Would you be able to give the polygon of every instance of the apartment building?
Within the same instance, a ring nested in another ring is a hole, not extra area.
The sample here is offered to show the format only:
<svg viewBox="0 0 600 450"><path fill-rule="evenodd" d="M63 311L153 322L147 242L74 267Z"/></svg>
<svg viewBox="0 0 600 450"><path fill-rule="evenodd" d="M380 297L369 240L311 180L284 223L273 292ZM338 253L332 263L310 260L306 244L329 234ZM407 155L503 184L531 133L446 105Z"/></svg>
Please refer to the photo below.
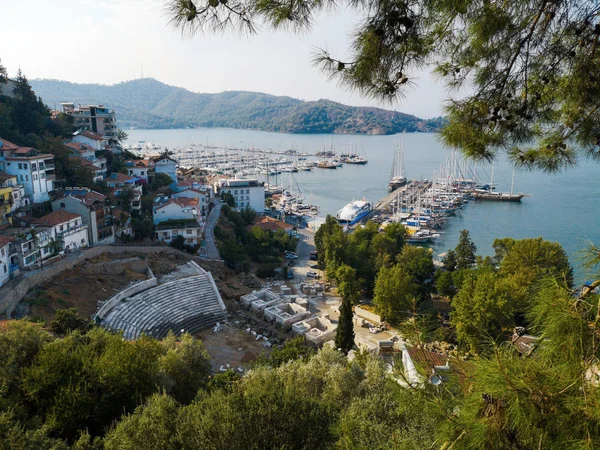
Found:
<svg viewBox="0 0 600 450"><path fill-rule="evenodd" d="M238 178L237 175L235 179L221 179L216 182L214 189L220 193L226 192L232 195L235 200L236 209L241 210L249 207L259 213L263 212L265 207L264 188L264 182L260 182L256 179Z"/></svg>
<svg viewBox="0 0 600 450"><path fill-rule="evenodd" d="M54 211L63 210L77 214L81 216L83 224L88 226L88 239L89 245L95 245L112 244L115 240L115 234L111 209L106 200L106 196L90 189L81 187L67 188L61 192L61 196L52 202L52 207Z"/></svg>
<svg viewBox="0 0 600 450"><path fill-rule="evenodd" d="M118 144L117 135L118 128L117 123L116 113L103 105L84 105L66 102L62 104L64 113L73 116L75 126L83 130L88 130L100 134L107 142L109 147L114 147Z"/></svg>
<svg viewBox="0 0 600 450"><path fill-rule="evenodd" d="M31 203L41 203L49 200L49 192L53 192L55 176L54 156L51 154L42 154L34 148L30 147L19 147L5 140L0 139L0 170L7 174L16 176L17 182L23 186L25 195Z"/></svg>

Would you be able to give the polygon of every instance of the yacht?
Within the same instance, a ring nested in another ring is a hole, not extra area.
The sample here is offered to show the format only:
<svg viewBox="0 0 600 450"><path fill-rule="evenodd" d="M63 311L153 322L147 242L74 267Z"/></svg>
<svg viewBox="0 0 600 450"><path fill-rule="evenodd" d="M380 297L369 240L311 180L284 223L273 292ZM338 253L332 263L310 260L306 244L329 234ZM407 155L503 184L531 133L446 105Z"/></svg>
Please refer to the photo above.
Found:
<svg viewBox="0 0 600 450"><path fill-rule="evenodd" d="M372 204L368 202L364 200L355 200L351 202L338 211L336 218L340 224L354 225L355 224L370 213L372 209Z"/></svg>
<svg viewBox="0 0 600 450"><path fill-rule="evenodd" d="M407 184L407 179L404 174L404 165L403 150L401 145L400 147L394 156L394 160L390 176L390 180L388 184L388 188L390 192L395 190Z"/></svg>

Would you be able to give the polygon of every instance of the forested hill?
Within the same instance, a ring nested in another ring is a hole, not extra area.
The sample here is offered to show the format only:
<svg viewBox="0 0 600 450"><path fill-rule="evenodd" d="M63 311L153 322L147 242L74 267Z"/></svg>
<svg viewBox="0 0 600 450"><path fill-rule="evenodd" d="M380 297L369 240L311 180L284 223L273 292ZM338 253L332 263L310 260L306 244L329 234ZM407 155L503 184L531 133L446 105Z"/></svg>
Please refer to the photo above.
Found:
<svg viewBox="0 0 600 450"><path fill-rule="evenodd" d="M391 134L404 131L411 132L428 132L438 130L443 122L442 118L424 120L411 115L376 108L347 106L327 100L306 102L288 97L281 97L255 92L231 91L215 94L205 94L195 93L182 88L167 85L151 78L145 78L112 85L88 84L79 84L55 80L32 80L31 84L36 93L52 108L59 108L62 101L81 103L103 104L117 111L120 127L128 128L228 127L292 133L386 134Z"/></svg>

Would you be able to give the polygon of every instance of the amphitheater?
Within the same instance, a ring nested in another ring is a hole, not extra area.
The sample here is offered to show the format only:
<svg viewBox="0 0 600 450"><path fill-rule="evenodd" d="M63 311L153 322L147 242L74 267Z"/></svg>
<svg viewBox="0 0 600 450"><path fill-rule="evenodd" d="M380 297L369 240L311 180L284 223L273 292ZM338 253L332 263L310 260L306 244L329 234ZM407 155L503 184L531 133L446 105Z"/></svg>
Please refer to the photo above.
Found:
<svg viewBox="0 0 600 450"><path fill-rule="evenodd" d="M191 260L183 268L184 278L169 277L174 280L159 284L153 273L148 268L148 279L135 284L120 292L104 303L95 316L95 321L106 328L122 331L125 339L131 340L136 339L142 334L162 339L171 331L178 335L184 332L195 333L212 326L226 318L226 309L212 276Z"/></svg>

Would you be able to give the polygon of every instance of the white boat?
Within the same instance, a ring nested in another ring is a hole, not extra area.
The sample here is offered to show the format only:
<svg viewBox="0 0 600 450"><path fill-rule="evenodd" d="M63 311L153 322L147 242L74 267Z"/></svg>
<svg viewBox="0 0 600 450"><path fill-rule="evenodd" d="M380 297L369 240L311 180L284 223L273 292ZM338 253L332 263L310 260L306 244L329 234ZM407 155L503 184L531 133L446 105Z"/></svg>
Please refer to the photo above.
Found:
<svg viewBox="0 0 600 450"><path fill-rule="evenodd" d="M339 210L336 216L337 220L341 224L353 225L359 221L370 213L372 209L372 204L368 202L364 200L354 200Z"/></svg>
<svg viewBox="0 0 600 450"><path fill-rule="evenodd" d="M407 184L407 179L404 174L404 164L403 149L403 145L401 144L396 152L394 156L394 160L390 176L390 180L388 184L388 188L391 192Z"/></svg>

